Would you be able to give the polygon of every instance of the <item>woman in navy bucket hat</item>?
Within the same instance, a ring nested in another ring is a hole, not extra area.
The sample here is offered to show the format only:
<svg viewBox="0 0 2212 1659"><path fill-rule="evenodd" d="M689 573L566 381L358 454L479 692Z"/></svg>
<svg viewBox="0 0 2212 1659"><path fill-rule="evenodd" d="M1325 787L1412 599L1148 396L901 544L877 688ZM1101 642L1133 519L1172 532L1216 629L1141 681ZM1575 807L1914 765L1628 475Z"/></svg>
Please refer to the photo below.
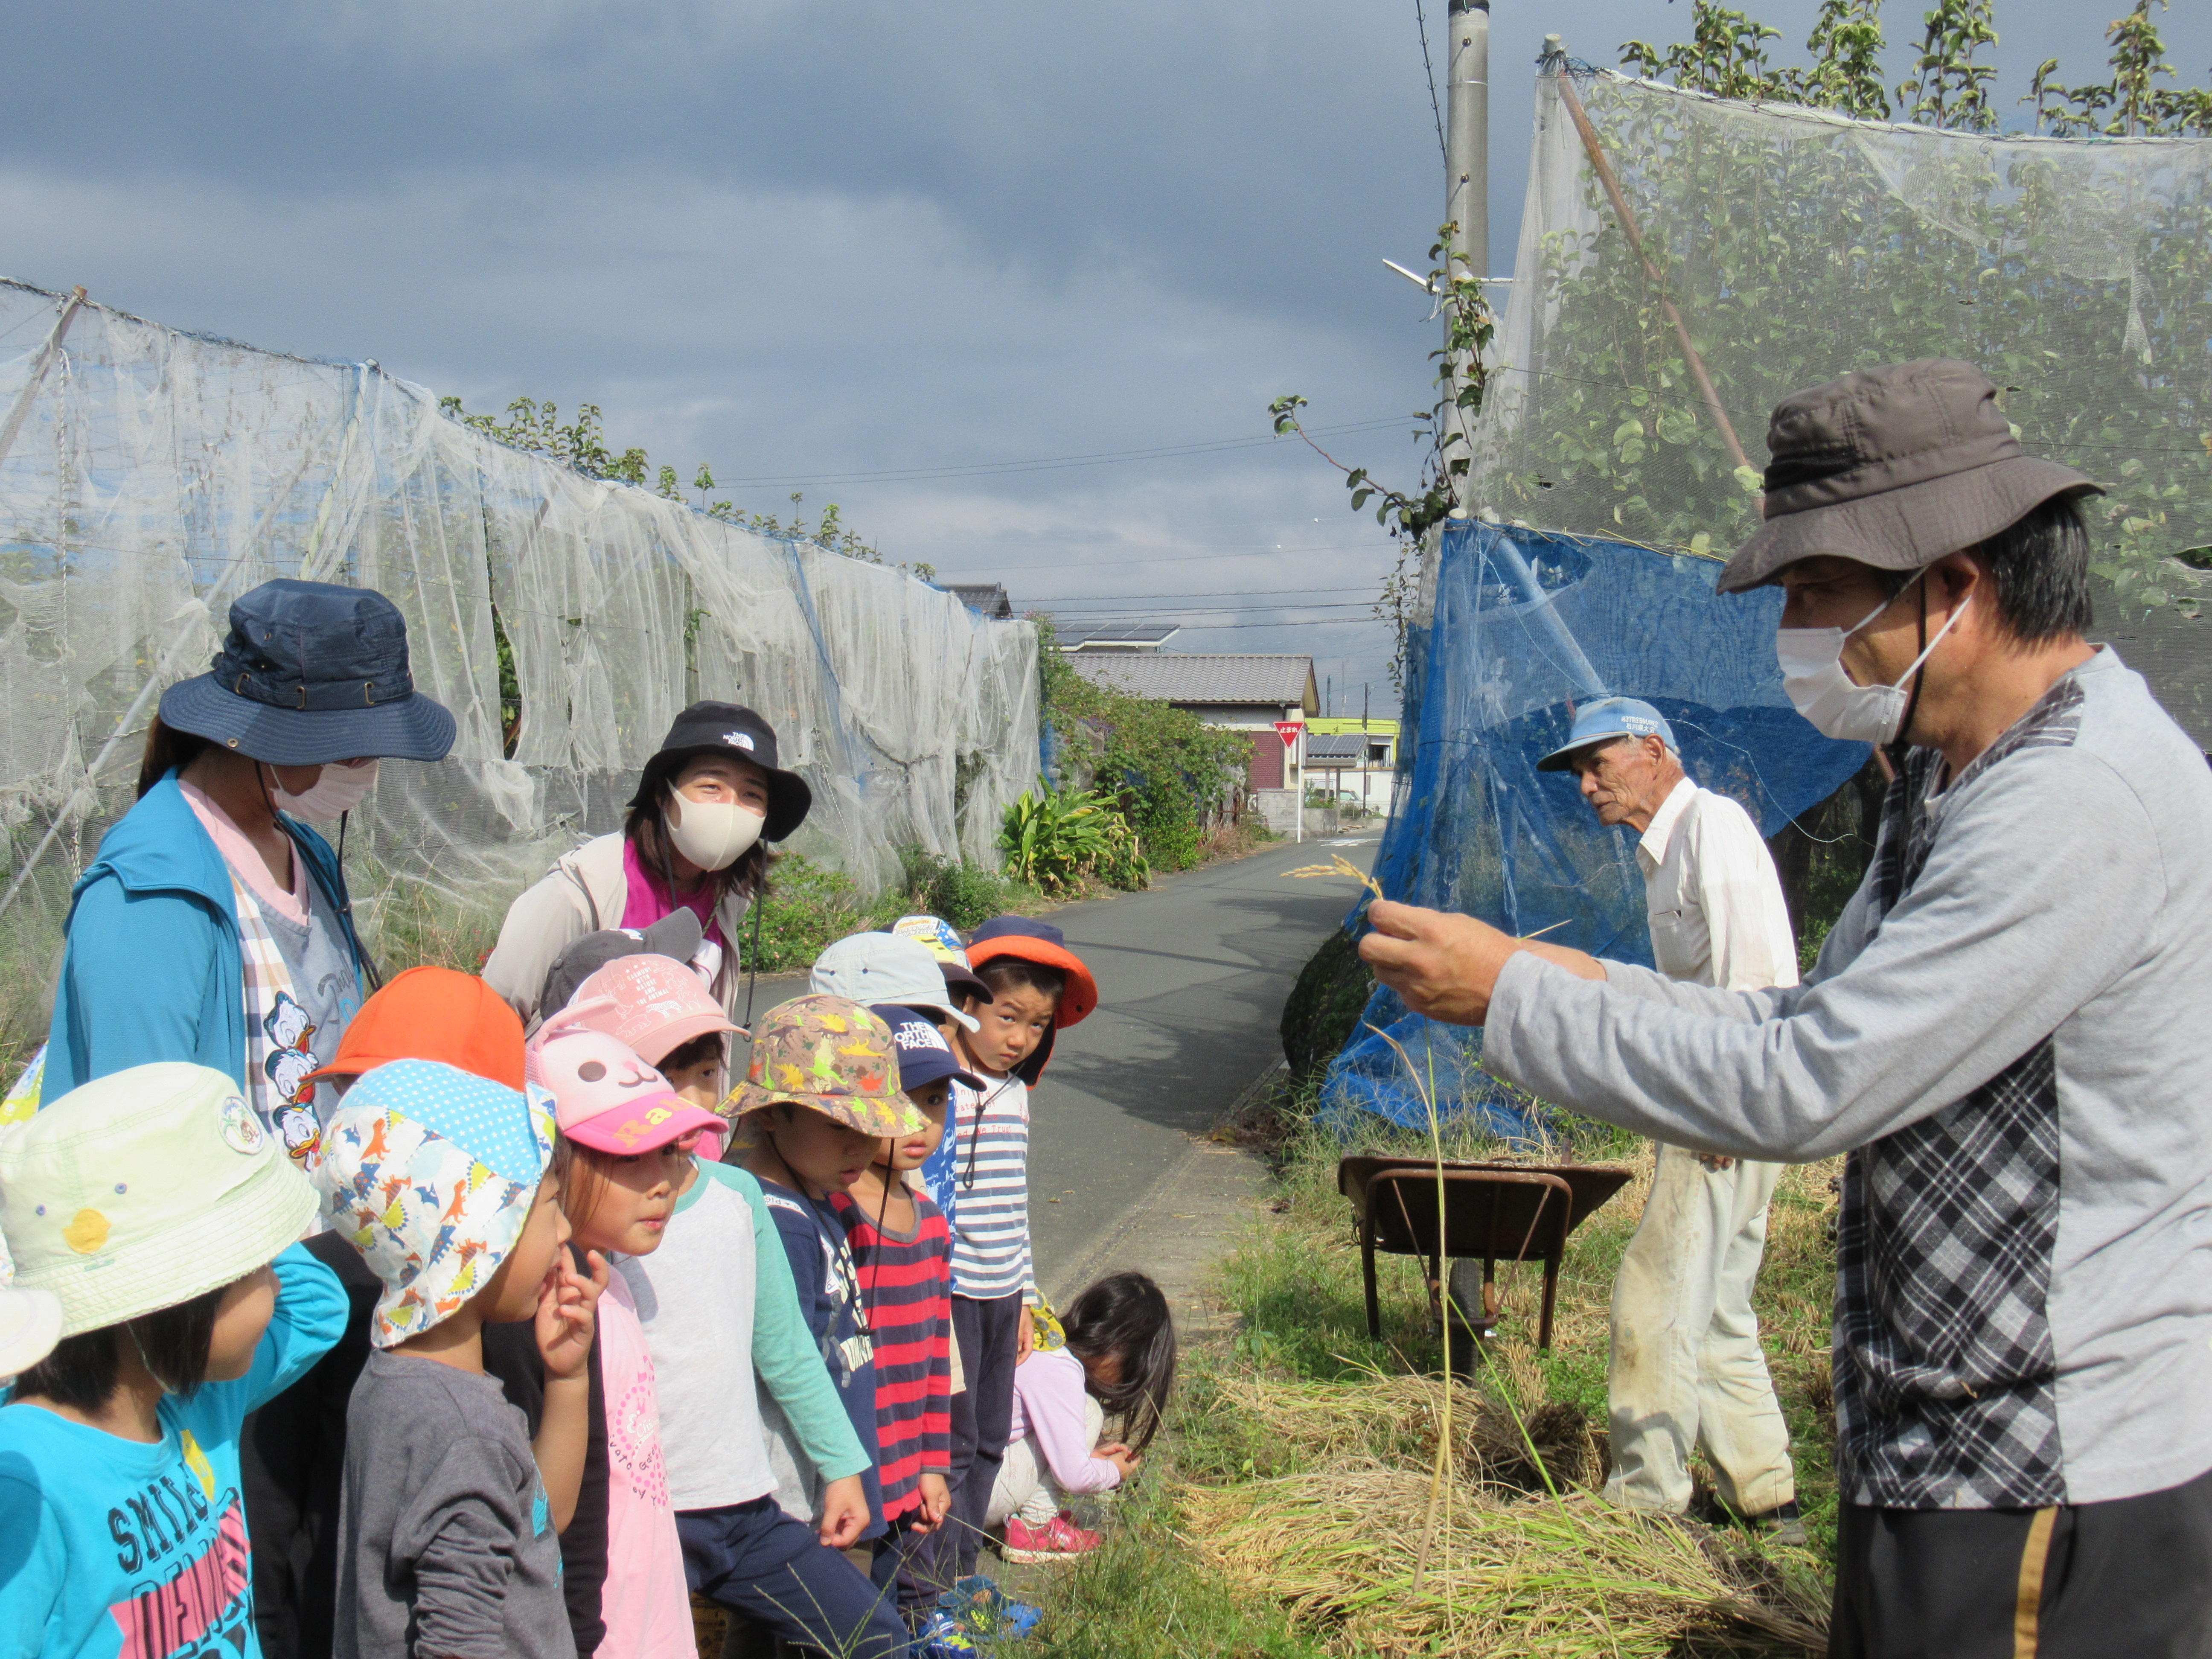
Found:
<svg viewBox="0 0 2212 1659"><path fill-rule="evenodd" d="M750 903L765 891L770 844L795 832L811 806L811 789L799 773L780 768L777 734L762 716L747 707L702 701L683 709L644 768L621 828L566 854L511 906L482 975L532 1027L557 1010L543 1005L550 971L561 951L588 933L611 929L641 930L685 908L697 914L702 940L692 961L733 1021L740 1023L739 927Z"/></svg>
<svg viewBox="0 0 2212 1659"><path fill-rule="evenodd" d="M340 824L374 787L379 757L437 761L452 748L454 716L413 687L404 617L386 597L367 590L291 579L264 583L232 604L229 632L209 672L167 688L149 732L135 807L105 836L97 858L76 885L41 1091L51 1100L106 1073L156 1060L189 1060L228 1073L299 1163L313 1161L319 1128L307 1075L331 1059L374 971L356 933L338 855L306 819Z"/></svg>

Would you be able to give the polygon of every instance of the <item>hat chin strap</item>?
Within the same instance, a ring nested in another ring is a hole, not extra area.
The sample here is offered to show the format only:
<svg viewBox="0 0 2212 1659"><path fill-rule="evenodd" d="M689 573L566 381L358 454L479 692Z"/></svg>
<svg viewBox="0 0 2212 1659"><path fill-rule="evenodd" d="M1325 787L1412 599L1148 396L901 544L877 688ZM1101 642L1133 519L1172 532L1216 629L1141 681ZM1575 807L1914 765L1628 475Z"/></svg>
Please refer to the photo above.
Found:
<svg viewBox="0 0 2212 1659"><path fill-rule="evenodd" d="M125 1321L122 1325L130 1336L143 1368L161 1389L164 1395L174 1395L178 1390L155 1369L147 1355L135 1327L136 1321Z"/></svg>

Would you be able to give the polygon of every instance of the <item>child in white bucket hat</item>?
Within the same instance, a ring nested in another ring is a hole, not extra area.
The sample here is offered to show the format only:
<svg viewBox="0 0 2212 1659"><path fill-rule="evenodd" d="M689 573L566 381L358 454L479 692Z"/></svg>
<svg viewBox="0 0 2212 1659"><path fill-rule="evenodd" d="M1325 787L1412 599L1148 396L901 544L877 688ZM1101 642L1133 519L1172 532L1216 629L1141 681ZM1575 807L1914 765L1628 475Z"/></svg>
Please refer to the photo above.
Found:
<svg viewBox="0 0 2212 1659"><path fill-rule="evenodd" d="M342 1334L347 1302L337 1277L295 1243L315 1215L315 1194L227 1074L186 1062L128 1067L74 1090L0 1141L0 1212L21 1291L52 1295L60 1308L58 1344L18 1377L13 1400L0 1413L0 1651L69 1656L220 1651L258 1659L237 1444L246 1414L300 1376Z"/></svg>

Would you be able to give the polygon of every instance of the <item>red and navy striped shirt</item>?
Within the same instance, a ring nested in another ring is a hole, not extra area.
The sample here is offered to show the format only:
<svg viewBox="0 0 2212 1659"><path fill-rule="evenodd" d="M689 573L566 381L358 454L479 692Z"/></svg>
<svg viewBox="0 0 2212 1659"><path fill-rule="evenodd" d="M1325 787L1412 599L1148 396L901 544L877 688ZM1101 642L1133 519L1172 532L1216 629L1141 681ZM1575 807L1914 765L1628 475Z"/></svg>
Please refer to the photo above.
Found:
<svg viewBox="0 0 2212 1659"><path fill-rule="evenodd" d="M902 1234L878 1227L876 1218L844 1193L833 1193L830 1204L845 1228L860 1280L862 1303L874 1336L878 1467L884 1517L887 1520L915 1509L920 1504L919 1479L925 1473L950 1473L950 1397L951 1234L941 1212L925 1194L908 1188L915 1214L912 1232Z"/></svg>

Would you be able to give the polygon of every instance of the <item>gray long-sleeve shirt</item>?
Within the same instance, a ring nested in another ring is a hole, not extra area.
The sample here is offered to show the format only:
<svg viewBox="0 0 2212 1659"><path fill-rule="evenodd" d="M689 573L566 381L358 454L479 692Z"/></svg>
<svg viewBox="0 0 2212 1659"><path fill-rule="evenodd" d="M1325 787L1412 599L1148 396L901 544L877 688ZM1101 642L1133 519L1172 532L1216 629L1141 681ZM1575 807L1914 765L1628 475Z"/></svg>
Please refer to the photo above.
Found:
<svg viewBox="0 0 2212 1659"><path fill-rule="evenodd" d="M559 1542L521 1411L507 1401L498 1380L422 1358L373 1351L350 1397L343 1494L335 1659L573 1659L574 1645L562 1587Z"/></svg>
<svg viewBox="0 0 2212 1659"><path fill-rule="evenodd" d="M2212 778L2201 755L2108 647L2074 671L1940 794L1938 756L1917 750L1886 802L1877 860L1801 988L1721 992L1608 962L1605 981L1583 981L1524 952L1499 975L1485 1035L1486 1064L1538 1095L1679 1146L1796 1162L1850 1151L1838 1246L1836 1368L1840 1477L1849 1502L1911 1508L1978 1508L2103 1501L2168 1488L2212 1468Z"/></svg>

